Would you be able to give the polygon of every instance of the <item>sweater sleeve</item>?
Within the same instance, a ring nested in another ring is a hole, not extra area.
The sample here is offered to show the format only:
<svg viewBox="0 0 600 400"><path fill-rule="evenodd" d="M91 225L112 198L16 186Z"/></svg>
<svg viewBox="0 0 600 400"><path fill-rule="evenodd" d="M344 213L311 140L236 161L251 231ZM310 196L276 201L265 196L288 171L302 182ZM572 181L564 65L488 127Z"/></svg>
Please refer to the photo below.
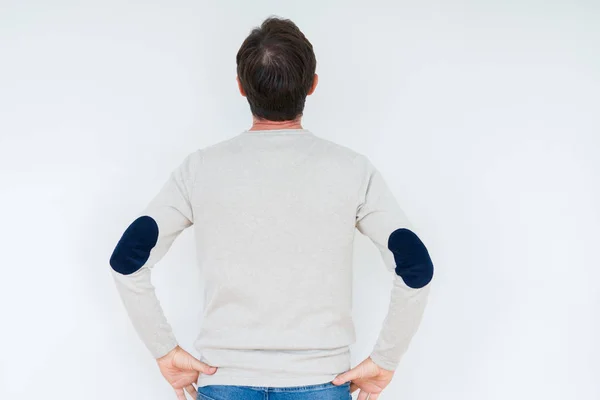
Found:
<svg viewBox="0 0 600 400"><path fill-rule="evenodd" d="M193 183L191 179L191 154L172 173L156 195L127 228L118 242L110 258L111 271L119 294L135 330L154 358L160 358L178 345L170 326L165 317L161 306L155 294L155 289L151 281L151 269L167 252L178 235L193 223L192 207L190 203L190 196Z"/></svg>
<svg viewBox="0 0 600 400"><path fill-rule="evenodd" d="M379 250L387 270L393 273L393 283L388 311L376 343L370 355L371 359L382 368L389 370L395 370L420 324L427 300L433 275L433 264L424 244L414 232L410 223L394 197L380 173L366 157L366 177L362 192L362 200L357 209L356 224L357 229L371 240Z"/></svg>

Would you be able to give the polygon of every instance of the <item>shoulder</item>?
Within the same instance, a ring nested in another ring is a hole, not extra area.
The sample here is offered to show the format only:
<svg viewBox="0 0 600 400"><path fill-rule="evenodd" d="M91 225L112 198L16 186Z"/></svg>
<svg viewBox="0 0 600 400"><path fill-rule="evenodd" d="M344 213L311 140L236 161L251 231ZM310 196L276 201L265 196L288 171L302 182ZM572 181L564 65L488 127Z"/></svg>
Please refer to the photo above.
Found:
<svg viewBox="0 0 600 400"><path fill-rule="evenodd" d="M363 153L346 146L330 141L326 140L332 148L339 153L341 157L345 157L348 161L349 168L354 172L354 176L361 182L361 186L366 187L375 175L379 175L379 171L376 166L372 161L370 157Z"/></svg>
<svg viewBox="0 0 600 400"><path fill-rule="evenodd" d="M223 154L223 150L231 151L231 149L236 147L235 136L224 140L198 148L185 155L179 166L181 168L191 173L201 167L205 160Z"/></svg>
<svg viewBox="0 0 600 400"><path fill-rule="evenodd" d="M335 158L339 161L347 164L347 165L362 171L368 170L372 165L368 157L364 154L348 146L317 136L315 137L322 145L328 155Z"/></svg>
<svg viewBox="0 0 600 400"><path fill-rule="evenodd" d="M352 161L356 158L362 156L362 154L346 145L343 145L337 142L315 135L314 137L319 143L326 148L334 154L338 155L338 156L346 158Z"/></svg>

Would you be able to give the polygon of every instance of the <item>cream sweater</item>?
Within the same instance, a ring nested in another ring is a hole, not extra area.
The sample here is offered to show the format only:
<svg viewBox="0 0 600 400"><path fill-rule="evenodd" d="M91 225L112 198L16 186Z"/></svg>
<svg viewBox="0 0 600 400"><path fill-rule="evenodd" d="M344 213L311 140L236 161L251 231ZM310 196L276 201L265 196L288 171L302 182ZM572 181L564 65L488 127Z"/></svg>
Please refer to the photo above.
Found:
<svg viewBox="0 0 600 400"><path fill-rule="evenodd" d="M282 387L324 383L351 368L349 346L356 341L352 313L352 277L353 241L356 229L370 238L380 251L393 283L388 313L370 356L381 367L392 370L397 366L421 320L433 275L433 267L426 248L416 235L378 171L364 155L319 137L304 128L262 131L245 131L225 141L190 153L176 169L158 193L126 229L109 260L116 285L135 329L154 357L162 357L178 343L156 297L151 280L151 268L163 257L179 234L189 226L194 230L199 263L205 284L204 311L200 332L195 343L201 360L219 369L214 375L200 375L198 385L220 384Z"/></svg>

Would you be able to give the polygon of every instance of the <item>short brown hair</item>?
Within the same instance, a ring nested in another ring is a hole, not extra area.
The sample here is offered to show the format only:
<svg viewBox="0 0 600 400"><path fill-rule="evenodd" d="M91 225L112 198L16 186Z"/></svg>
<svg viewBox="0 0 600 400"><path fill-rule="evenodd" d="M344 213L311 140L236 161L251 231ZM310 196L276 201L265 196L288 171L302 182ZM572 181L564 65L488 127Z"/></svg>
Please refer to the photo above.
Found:
<svg viewBox="0 0 600 400"><path fill-rule="evenodd" d="M316 67L316 59L312 45L296 25L291 20L271 17L263 22L260 27L255 28L245 40L238 51L236 59L238 76L250 106L253 115L261 119L276 121L292 120L303 113L304 106L306 97L312 86Z"/></svg>

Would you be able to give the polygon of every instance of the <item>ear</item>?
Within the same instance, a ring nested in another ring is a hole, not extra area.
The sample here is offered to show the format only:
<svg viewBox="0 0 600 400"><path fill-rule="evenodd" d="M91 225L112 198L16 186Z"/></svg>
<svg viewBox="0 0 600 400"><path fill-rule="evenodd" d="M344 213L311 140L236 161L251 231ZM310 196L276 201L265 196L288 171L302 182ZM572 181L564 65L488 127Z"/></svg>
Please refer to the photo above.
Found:
<svg viewBox="0 0 600 400"><path fill-rule="evenodd" d="M307 94L308 95L312 95L315 90L318 84L318 75L316 74L315 73L313 83L311 87L311 88Z"/></svg>
<svg viewBox="0 0 600 400"><path fill-rule="evenodd" d="M238 86L239 91L242 96L246 97L246 94L242 86L241 82L238 75L237 77L236 75L236 79Z"/></svg>

